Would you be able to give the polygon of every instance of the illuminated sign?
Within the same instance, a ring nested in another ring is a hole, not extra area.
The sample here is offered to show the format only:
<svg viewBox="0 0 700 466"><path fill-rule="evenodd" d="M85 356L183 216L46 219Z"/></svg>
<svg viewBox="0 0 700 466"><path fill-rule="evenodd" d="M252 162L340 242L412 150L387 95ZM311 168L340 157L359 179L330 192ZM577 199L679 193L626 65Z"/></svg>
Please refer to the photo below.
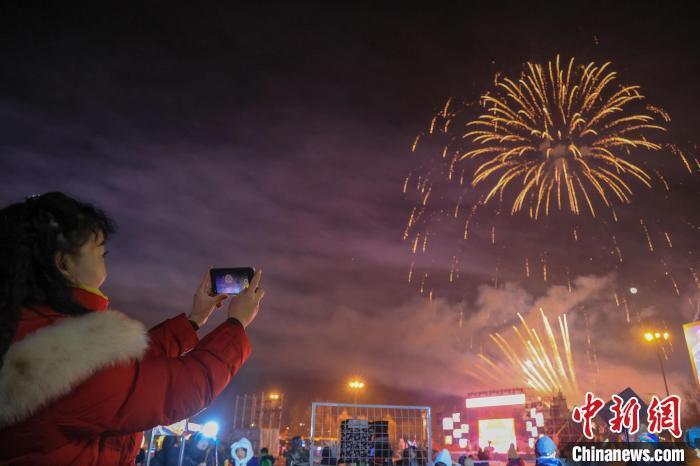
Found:
<svg viewBox="0 0 700 466"><path fill-rule="evenodd" d="M519 394L502 395L472 398L466 398L466 408L477 408L488 407L505 406L525 404L525 393L517 393Z"/></svg>
<svg viewBox="0 0 700 466"><path fill-rule="evenodd" d="M544 418L543 413L537 413L535 418L536 420L536 426L539 427L544 427Z"/></svg>
<svg viewBox="0 0 700 466"><path fill-rule="evenodd" d="M516 445L515 425L513 417L504 419L488 419L478 421L478 431L479 445L483 447L487 446L490 442L496 452L501 453L506 453L512 443Z"/></svg>
<svg viewBox="0 0 700 466"><path fill-rule="evenodd" d="M684 334L693 370L694 378L697 386L700 386L700 321L689 323L683 325Z"/></svg>

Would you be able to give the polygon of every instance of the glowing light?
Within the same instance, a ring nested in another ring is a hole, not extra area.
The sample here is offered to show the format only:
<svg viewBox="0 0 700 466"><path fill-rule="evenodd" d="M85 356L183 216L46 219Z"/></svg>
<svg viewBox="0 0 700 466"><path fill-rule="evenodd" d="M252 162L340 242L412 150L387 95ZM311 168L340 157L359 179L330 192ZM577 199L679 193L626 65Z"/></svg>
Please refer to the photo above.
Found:
<svg viewBox="0 0 700 466"><path fill-rule="evenodd" d="M654 331L656 332L645 332L644 336L645 340L650 341L663 339L664 340L668 340L670 337L670 333L667 331L663 332Z"/></svg>
<svg viewBox="0 0 700 466"><path fill-rule="evenodd" d="M485 110L478 118L466 124L470 131L463 135L478 146L465 153L461 159L487 158L476 170L472 180L473 187L492 180L485 204L494 198L501 200L508 186L520 186L511 208L513 214L523 209L526 203L531 207L531 216L537 220L542 210L547 216L553 203L562 211L564 203L569 211L577 215L585 208L595 217L594 194L610 209L612 197L626 205L631 201L632 191L629 181L636 180L651 189L651 177L639 166L631 162L627 156L632 149L660 150L663 146L652 141L651 133L666 130L655 117L641 110L637 113L626 112L626 107L644 100L637 86L621 86L615 90L612 85L617 73L608 70L610 63L575 66L573 57L563 68L558 55L555 60L546 64L527 63L527 70L518 78L496 79L496 91L482 95L481 103Z"/></svg>
<svg viewBox="0 0 700 466"><path fill-rule="evenodd" d="M486 397L472 398L466 398L466 408L472 408L490 407L499 406L508 406L512 405L525 404L525 394L519 393L520 394L500 395Z"/></svg>
<svg viewBox="0 0 700 466"><path fill-rule="evenodd" d="M460 422L460 413L453 413L452 418L452 419L455 423Z"/></svg>
<svg viewBox="0 0 700 466"><path fill-rule="evenodd" d="M269 397L271 400L279 400L280 398L280 394L276 393L271 393Z"/></svg>
<svg viewBox="0 0 700 466"><path fill-rule="evenodd" d="M354 380L350 382L349 382L348 386L352 389L357 390L364 388L365 385L364 382L358 380Z"/></svg>
<svg viewBox="0 0 700 466"><path fill-rule="evenodd" d="M202 428L201 431L204 436L211 438L216 438L217 435L219 430L219 426L217 422L213 421L208 421L210 422L205 423Z"/></svg>
<svg viewBox="0 0 700 466"><path fill-rule="evenodd" d="M543 413L537 413L536 417L536 421L535 425L538 427L543 427L544 425L544 418Z"/></svg>
<svg viewBox="0 0 700 466"><path fill-rule="evenodd" d="M448 435L447 434L444 438L444 441L445 445L452 445L453 441L452 436Z"/></svg>
<svg viewBox="0 0 700 466"><path fill-rule="evenodd" d="M503 419L492 419L480 420L478 423L478 431L479 445L487 446L490 441L496 452L503 453L507 452L510 444L517 444L515 433L515 425L513 417Z"/></svg>
<svg viewBox="0 0 700 466"><path fill-rule="evenodd" d="M454 426L453 421L454 420L450 417L445 417L442 422L443 428L443 430L452 430Z"/></svg>
<svg viewBox="0 0 700 466"><path fill-rule="evenodd" d="M638 289L635 287L631 287L630 290L629 290L632 295L633 293L633 295L638 293Z"/></svg>

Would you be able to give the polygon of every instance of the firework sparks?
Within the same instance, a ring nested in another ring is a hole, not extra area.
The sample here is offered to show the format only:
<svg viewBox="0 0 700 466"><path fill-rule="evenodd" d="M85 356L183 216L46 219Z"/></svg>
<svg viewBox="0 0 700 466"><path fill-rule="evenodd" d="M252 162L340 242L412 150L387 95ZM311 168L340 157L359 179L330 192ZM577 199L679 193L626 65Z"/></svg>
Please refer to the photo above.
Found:
<svg viewBox="0 0 700 466"><path fill-rule="evenodd" d="M664 232L664 235L666 239L667 243L671 249L673 246L672 241L669 233L668 232Z"/></svg>
<svg viewBox="0 0 700 466"><path fill-rule="evenodd" d="M411 152L415 152L415 151L420 140L420 135L417 135L413 143L411 148Z"/></svg>
<svg viewBox="0 0 700 466"><path fill-rule="evenodd" d="M478 204L474 204L471 209L469 214L465 222L464 233L464 240L467 240L469 237L469 231L470 223L472 219L476 213L478 206Z"/></svg>
<svg viewBox="0 0 700 466"><path fill-rule="evenodd" d="M671 282L676 295L680 297L680 290L678 284L673 275L668 265L665 260L661 259L661 262L664 268L664 272Z"/></svg>
<svg viewBox="0 0 700 466"><path fill-rule="evenodd" d="M498 332L489 335L490 339L494 343L509 365L519 374L523 377L524 383L538 392L546 394L553 394L559 392L574 394L579 391L578 383L575 370L568 324L565 313L557 318L559 335L556 335L544 311L540 308L539 315L545 337L543 341L536 329L528 326L526 321L520 313L516 314L520 321L522 330L515 326L511 327L520 343L519 349ZM505 372L503 367L485 356L480 355L482 361L486 363L481 371L492 374Z"/></svg>
<svg viewBox="0 0 700 466"><path fill-rule="evenodd" d="M640 224L642 227L644 231L650 253L654 251L654 248L651 237L648 230L643 218L640 218Z"/></svg>
<svg viewBox="0 0 700 466"><path fill-rule="evenodd" d="M637 272L641 251L659 265L650 269L662 276L653 283L669 283L662 291L678 296L683 294L687 285L700 288L700 283L694 270L695 250L678 228L700 231L700 223L691 214L678 217L676 209L660 207L674 202L676 194L691 191L689 181L700 168L695 151L678 149L663 133L671 118L662 109L648 105L638 86L620 86L610 64L577 66L572 59L562 67L558 59L543 65L529 64L518 78L496 75L495 89L483 95L480 102L447 101L418 138L432 138L416 152L421 164L402 179L404 196L413 202L403 234L407 248L417 255L431 253L444 263L441 271L425 274L425 261L411 262L409 280L431 304L446 288L437 282L444 279L451 295L460 293L464 284L460 279L459 262L469 265L483 251L487 260L478 266L485 282L496 288L526 277L525 286L564 285L570 294L575 292L577 275L608 273L616 283L605 297L615 301L614 319L631 325L641 323L640 307L625 294L631 282L628 274ZM505 335L494 332L484 342L464 320L464 311L459 311L459 327L470 330L470 345L494 344L494 354L480 354L473 370L485 372L480 376L501 383L504 371L515 372L527 386L543 394L562 392L570 396L579 390L566 314L550 323L543 311L529 319L530 327L519 314L520 323ZM598 356L586 313L586 351L589 368L598 374ZM458 245L458 251L446 254L441 250L445 236ZM687 251L687 261L672 260L672 256Z"/></svg>
<svg viewBox="0 0 700 466"><path fill-rule="evenodd" d="M543 281L547 283L548 276L547 261L546 256L547 255L543 254L541 256L541 260L543 276Z"/></svg>
<svg viewBox="0 0 700 466"><path fill-rule="evenodd" d="M515 81L509 78L496 78L496 94L482 95L482 105L487 111L466 125L471 129L463 136L479 146L463 154L462 159L487 159L475 170L472 184L476 186L487 181L494 181L485 199L485 203L497 196L501 199L506 188L512 184L520 187L511 209L513 215L529 203L532 218L538 218L543 210L546 216L554 202L561 211L564 203L572 213L579 215L584 202L592 216L596 216L593 195L597 195L607 207L611 207L611 197L625 204L631 201L632 190L629 180L634 179L651 188L651 178L642 168L630 161L627 155L634 149L660 150L663 145L651 141L650 133L665 130L650 113L630 113L626 111L630 104L644 100L637 86L623 86L616 91L611 89L617 73L608 70L610 63L598 66L593 63L575 66L572 58L566 67L561 67L558 55L556 60L545 65L527 63L527 70Z"/></svg>
<svg viewBox="0 0 700 466"><path fill-rule="evenodd" d="M692 266L689 266L689 270L694 281L695 285L699 290L700 288L700 280L695 270Z"/></svg>

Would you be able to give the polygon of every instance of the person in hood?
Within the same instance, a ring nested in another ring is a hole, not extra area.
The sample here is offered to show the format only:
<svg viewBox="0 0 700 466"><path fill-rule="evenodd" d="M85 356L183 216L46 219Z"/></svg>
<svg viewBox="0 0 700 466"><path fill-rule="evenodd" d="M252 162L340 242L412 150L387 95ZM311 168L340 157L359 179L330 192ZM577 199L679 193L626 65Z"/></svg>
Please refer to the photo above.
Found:
<svg viewBox="0 0 700 466"><path fill-rule="evenodd" d="M557 447L553 440L545 435L538 439L535 445L536 461L536 466L562 466L561 462L557 457Z"/></svg>
<svg viewBox="0 0 700 466"><path fill-rule="evenodd" d="M253 450L251 442L246 438L244 437L239 440L231 445L231 455L234 461L234 466L247 466L253 458Z"/></svg>
<svg viewBox="0 0 700 466"><path fill-rule="evenodd" d="M450 453L447 449L443 449L437 456L434 462L434 466L452 466L452 461Z"/></svg>
<svg viewBox="0 0 700 466"><path fill-rule="evenodd" d="M261 276L258 271L250 288L229 300L227 320L200 340L196 332L228 296L210 294L208 272L195 292L191 313L178 315L147 331L141 322L110 308L109 300L100 290L108 275L105 261L107 241L116 230L115 224L102 210L58 192L36 196L0 209L0 439L0 464L33 466L132 465L142 442L143 431L159 425L171 424L200 412L218 396L250 355L251 347L244 329L255 319L264 291L259 287Z"/></svg>

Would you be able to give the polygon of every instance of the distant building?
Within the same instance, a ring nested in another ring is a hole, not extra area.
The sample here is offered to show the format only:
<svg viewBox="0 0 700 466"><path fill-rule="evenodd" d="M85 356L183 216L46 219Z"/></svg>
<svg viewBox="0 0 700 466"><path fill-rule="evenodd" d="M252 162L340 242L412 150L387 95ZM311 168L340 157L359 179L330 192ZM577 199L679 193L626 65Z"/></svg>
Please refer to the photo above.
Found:
<svg viewBox="0 0 700 466"><path fill-rule="evenodd" d="M284 395L276 392L270 393L258 393L237 395L233 404L232 418L228 432L228 440L232 442L242 437L248 438L251 442L256 454L263 448L267 448L272 455L278 455L280 447L280 430L282 426L282 419L284 403Z"/></svg>

